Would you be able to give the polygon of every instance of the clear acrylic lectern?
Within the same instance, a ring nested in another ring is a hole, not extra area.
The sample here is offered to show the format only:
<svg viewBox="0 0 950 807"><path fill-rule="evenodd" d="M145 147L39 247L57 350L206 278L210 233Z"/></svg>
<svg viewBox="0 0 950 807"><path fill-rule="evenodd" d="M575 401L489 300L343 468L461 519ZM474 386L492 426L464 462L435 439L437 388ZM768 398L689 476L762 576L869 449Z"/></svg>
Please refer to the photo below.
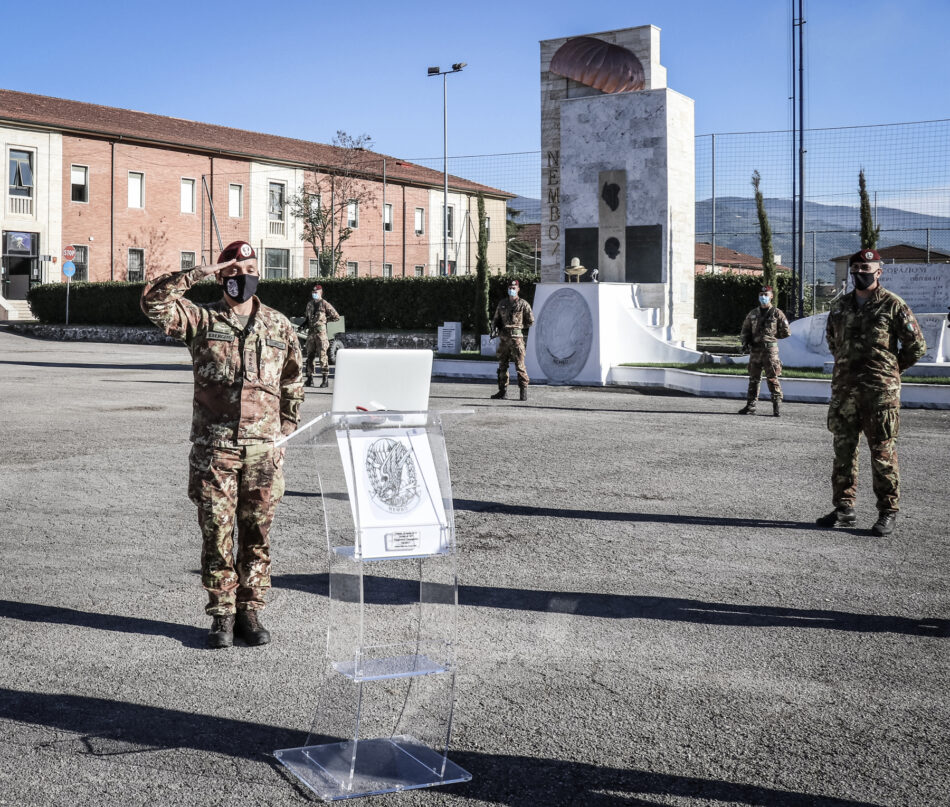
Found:
<svg viewBox="0 0 950 807"><path fill-rule="evenodd" d="M316 532L325 533L329 563L329 615L322 691L307 741L303 747L275 751L275 757L309 789L325 801L466 781L472 776L447 758L455 696L457 625L457 587L454 521L450 477L440 414L384 411L372 413L327 413L299 430L286 443L288 468L307 469L312 493L303 493L304 509Z"/></svg>

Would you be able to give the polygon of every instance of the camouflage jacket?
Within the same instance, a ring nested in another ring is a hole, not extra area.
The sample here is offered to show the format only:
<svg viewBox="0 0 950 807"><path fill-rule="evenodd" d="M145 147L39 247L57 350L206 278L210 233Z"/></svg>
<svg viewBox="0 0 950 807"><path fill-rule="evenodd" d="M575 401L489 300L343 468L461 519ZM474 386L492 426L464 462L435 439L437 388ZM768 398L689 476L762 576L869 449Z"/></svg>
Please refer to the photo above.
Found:
<svg viewBox="0 0 950 807"><path fill-rule="evenodd" d="M501 335L512 337L524 337L523 329L531 327L534 323L534 316L530 304L519 297L517 298L506 298L498 304L492 323L493 328Z"/></svg>
<svg viewBox="0 0 950 807"><path fill-rule="evenodd" d="M162 276L147 284L141 300L142 311L164 332L183 341L191 352L194 372L194 400L191 439L195 444L225 446L244 445L273 440L294 430L299 420L299 409L303 398L301 349L292 325L282 314L264 305L255 296L253 312L246 328L241 325L224 300L208 305L198 305L184 298L185 291L201 278L201 268Z"/></svg>
<svg viewBox="0 0 950 807"><path fill-rule="evenodd" d="M336 310L327 301L322 299L318 301L312 299L307 303L305 315L309 332L318 332L325 331L327 322L334 322L339 320L340 316Z"/></svg>
<svg viewBox="0 0 950 807"><path fill-rule="evenodd" d="M765 309L759 306L749 312L744 321L741 332L742 340L754 348L766 347L776 345L778 339L787 338L790 334L789 324L785 314L779 309L771 305Z"/></svg>
<svg viewBox="0 0 950 807"><path fill-rule="evenodd" d="M861 307L854 291L843 296L829 312L826 328L826 340L835 360L832 384L832 397L856 393L864 400L879 407L895 407L900 405L900 373L915 364L926 351L926 344L912 311L900 297L879 286Z"/></svg>

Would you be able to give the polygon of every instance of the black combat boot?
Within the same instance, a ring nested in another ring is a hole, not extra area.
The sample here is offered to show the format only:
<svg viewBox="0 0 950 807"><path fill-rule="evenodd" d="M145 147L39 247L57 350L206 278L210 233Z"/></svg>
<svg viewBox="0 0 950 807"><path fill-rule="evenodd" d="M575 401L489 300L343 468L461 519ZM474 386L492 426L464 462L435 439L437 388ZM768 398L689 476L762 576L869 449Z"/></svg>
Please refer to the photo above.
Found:
<svg viewBox="0 0 950 807"><path fill-rule="evenodd" d="M877 520L872 527L871 531L874 535L881 536L886 536L891 534L895 530L897 512L885 510L880 512Z"/></svg>
<svg viewBox="0 0 950 807"><path fill-rule="evenodd" d="M328 374L323 374L321 384L318 386L321 388L326 388L329 386L328 383Z"/></svg>
<svg viewBox="0 0 950 807"><path fill-rule="evenodd" d="M851 527L855 525L856 521L856 516L853 507L844 505L846 506L840 506L830 513L816 519L816 525L823 527L831 527L835 528L842 527Z"/></svg>
<svg viewBox="0 0 950 807"><path fill-rule="evenodd" d="M772 401L773 417L780 417L780 410L781 398L773 396Z"/></svg>
<svg viewBox="0 0 950 807"><path fill-rule="evenodd" d="M307 387L313 387L313 376L308 374L306 377L304 386Z"/></svg>
<svg viewBox="0 0 950 807"><path fill-rule="evenodd" d="M745 406L737 412L741 415L754 415L756 411L756 407L757 403L756 400L749 400Z"/></svg>
<svg viewBox="0 0 950 807"><path fill-rule="evenodd" d="M493 399L506 399L507 388L499 388L499 391L489 397Z"/></svg>
<svg viewBox="0 0 950 807"><path fill-rule="evenodd" d="M232 614L214 616L211 629L207 637L207 646L214 649L227 648L233 646L233 635L236 615Z"/></svg>
<svg viewBox="0 0 950 807"><path fill-rule="evenodd" d="M520 395L520 401L528 401L527 385L519 385Z"/></svg>
<svg viewBox="0 0 950 807"><path fill-rule="evenodd" d="M238 635L250 646L257 646L269 643L271 638L269 632L261 625L257 610L239 610L237 613L235 629Z"/></svg>

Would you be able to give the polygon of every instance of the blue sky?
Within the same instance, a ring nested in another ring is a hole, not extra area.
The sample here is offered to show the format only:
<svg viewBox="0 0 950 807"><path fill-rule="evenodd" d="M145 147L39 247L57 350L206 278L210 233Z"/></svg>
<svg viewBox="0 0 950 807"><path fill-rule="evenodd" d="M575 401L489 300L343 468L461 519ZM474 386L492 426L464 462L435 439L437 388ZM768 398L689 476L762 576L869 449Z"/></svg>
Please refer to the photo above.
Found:
<svg viewBox="0 0 950 807"><path fill-rule="evenodd" d="M160 5L105 1L80 3L49 0L37 12L47 17L33 29L50 32L41 47L6 53L0 85L8 88L329 143L337 129L371 135L378 151L410 159L442 155L442 80L426 78L426 66L467 61L465 72L449 77L449 155L465 155L539 150L538 40L648 24L661 27L661 62L667 67L669 86L696 100L696 134L788 128L790 0L531 0L463 2L306 2L170 1ZM950 61L947 57L950 5L946 0L812 0L806 3L807 126L819 127L950 118Z"/></svg>

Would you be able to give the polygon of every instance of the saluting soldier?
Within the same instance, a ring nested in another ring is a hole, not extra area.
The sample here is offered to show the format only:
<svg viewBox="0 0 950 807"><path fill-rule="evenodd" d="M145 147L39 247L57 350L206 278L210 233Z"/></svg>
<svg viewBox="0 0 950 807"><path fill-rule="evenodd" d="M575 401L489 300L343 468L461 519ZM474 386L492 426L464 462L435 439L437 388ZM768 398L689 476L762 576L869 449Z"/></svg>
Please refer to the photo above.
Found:
<svg viewBox="0 0 950 807"><path fill-rule="evenodd" d="M883 262L877 250L865 249L852 255L848 265L855 289L841 298L829 312L826 329L826 340L835 360L827 424L834 437L834 454L832 484L834 511L817 519L817 524L826 527L849 527L857 523L854 507L857 496L858 452L860 436L863 431L870 449L873 487L877 500L878 518L871 528L873 534L884 536L893 533L899 508L899 470L896 444L899 428L901 373L916 363L926 351L926 343L911 309L900 297L880 285Z"/></svg>
<svg viewBox="0 0 950 807"><path fill-rule="evenodd" d="M514 361L516 365L521 401L527 401L527 391L530 381L525 364L525 347L528 329L534 324L534 316L530 304L519 297L520 283L514 278L508 285L508 296L498 304L492 323L493 330L497 332L499 339L497 354L499 361L497 373L498 392L492 395L493 399L506 399L509 378L509 362Z"/></svg>
<svg viewBox="0 0 950 807"><path fill-rule="evenodd" d="M327 322L335 322L339 320L340 316L333 306L324 299L322 285L318 284L313 287L312 298L307 304L305 313L308 329L306 344L306 378L305 385L309 387L313 386L313 378L315 359L319 351L322 379L320 388L328 387L329 364L328 355L329 342L327 335Z"/></svg>
<svg viewBox="0 0 950 807"><path fill-rule="evenodd" d="M779 379L782 370L777 341L788 337L790 333L788 320L782 311L772 305L773 291L771 286L762 286L759 295L759 306L748 313L743 323L741 334L743 346L750 354L748 369L750 378L747 393L747 403L738 413L745 415L755 414L763 371L772 397L773 416L779 417L782 391Z"/></svg>
<svg viewBox="0 0 950 807"><path fill-rule="evenodd" d="M188 493L197 508L202 539L201 581L208 594L207 613L213 618L207 644L213 648L231 647L235 630L250 645L266 644L271 637L258 618L271 583L269 534L276 508L284 492L282 465L285 450L274 446L279 437L295 431L303 398L300 349L293 326L282 314L262 304L255 294L259 278L256 254L249 243L237 240L222 250L217 263L159 277L148 283L142 295L142 310L164 332L183 341L193 356L194 396ZM199 306L182 296L196 282L215 273L223 292L221 301ZM235 522L238 535L237 561L233 560Z"/></svg>

